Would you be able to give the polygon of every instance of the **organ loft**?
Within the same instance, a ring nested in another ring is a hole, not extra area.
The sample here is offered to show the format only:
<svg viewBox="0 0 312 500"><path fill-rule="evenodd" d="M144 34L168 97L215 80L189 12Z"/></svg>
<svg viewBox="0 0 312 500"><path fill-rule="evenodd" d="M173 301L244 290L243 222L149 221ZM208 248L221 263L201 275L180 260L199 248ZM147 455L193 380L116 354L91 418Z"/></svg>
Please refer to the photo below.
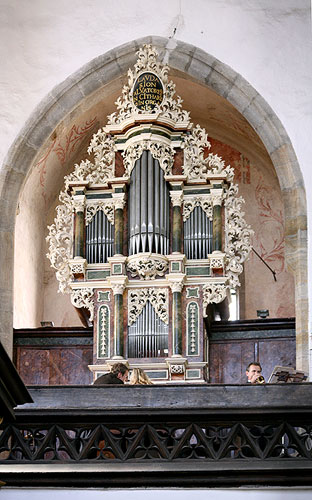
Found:
<svg viewBox="0 0 312 500"><path fill-rule="evenodd" d="M116 103L118 110L108 117L107 124L94 135L87 150L88 158L75 165L72 173L65 177L55 220L49 228L48 242L49 246L48 258L56 272L60 292L70 294L72 303L86 324L93 324L93 364L89 366L95 378L108 371L113 363L120 360L131 368L140 367L157 383L202 382L206 379L209 345L205 327L207 315L215 306L228 303L239 284L239 277L243 270L243 263L250 253L252 231L245 221L242 209L243 200L238 194L238 187L233 182L234 170L211 151L206 131L198 125L193 125L188 112L182 108L182 99L175 95L175 85L168 79L169 67L160 63L156 50L149 44L138 50L138 58L134 68L128 70L128 82Z"/></svg>

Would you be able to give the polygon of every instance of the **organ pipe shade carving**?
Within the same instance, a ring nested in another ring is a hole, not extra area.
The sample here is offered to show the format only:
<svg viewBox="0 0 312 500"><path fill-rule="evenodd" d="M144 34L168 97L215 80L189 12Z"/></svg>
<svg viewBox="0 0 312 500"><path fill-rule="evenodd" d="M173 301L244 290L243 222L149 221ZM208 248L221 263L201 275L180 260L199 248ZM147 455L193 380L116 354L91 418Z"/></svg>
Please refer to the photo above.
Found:
<svg viewBox="0 0 312 500"><path fill-rule="evenodd" d="M196 206L189 216L184 222L184 252L187 259L206 259L208 254L212 253L213 234L212 221L207 216L200 206Z"/></svg>
<svg viewBox="0 0 312 500"><path fill-rule="evenodd" d="M114 252L114 227L110 222L102 210L98 210L86 228L86 258L89 264L98 263L103 263L107 262L108 258L112 256Z"/></svg>
<svg viewBox="0 0 312 500"><path fill-rule="evenodd" d="M145 150L139 160L137 160L131 174L129 193L129 255L136 254L142 252L151 252L163 254L169 254L169 189L164 177L164 173L159 164L159 161L154 159L150 151Z"/></svg>
<svg viewBox="0 0 312 500"><path fill-rule="evenodd" d="M168 355L168 325L165 324L156 313L151 303L147 301L142 311L134 323L130 326L128 326L128 358L141 358L162 357Z"/></svg>

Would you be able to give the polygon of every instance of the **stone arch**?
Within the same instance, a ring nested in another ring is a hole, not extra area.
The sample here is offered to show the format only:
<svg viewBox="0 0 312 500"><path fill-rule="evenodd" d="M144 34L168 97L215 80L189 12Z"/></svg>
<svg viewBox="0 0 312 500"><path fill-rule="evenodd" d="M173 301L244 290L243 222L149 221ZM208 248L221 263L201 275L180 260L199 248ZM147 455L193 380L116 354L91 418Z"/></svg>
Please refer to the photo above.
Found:
<svg viewBox="0 0 312 500"><path fill-rule="evenodd" d="M259 136L270 156L278 177L284 202L286 227L286 260L288 267L295 275L296 287L297 351L297 366L308 371L308 302L307 279L306 199L303 179L297 159L287 133L275 113L257 91L241 76L232 69L204 51L186 43L159 37L145 37L116 48L94 59L53 89L34 111L9 150L1 170L0 193L0 207L2 215L0 222L0 255L1 275L0 288L2 308L0 314L1 321L0 332L3 341L9 352L12 346L13 294L13 249L15 213L19 193L39 150L61 120L85 98L100 87L125 74L128 68L136 62L136 52L143 43L151 43L157 47L164 62L206 86L231 103L247 120Z"/></svg>

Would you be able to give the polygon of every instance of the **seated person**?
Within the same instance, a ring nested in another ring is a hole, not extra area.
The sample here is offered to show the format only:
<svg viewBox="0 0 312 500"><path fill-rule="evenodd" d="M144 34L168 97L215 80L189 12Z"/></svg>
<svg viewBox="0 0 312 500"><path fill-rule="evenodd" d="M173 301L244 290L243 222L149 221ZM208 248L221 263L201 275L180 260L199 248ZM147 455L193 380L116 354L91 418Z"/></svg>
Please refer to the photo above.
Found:
<svg viewBox="0 0 312 500"><path fill-rule="evenodd" d="M111 368L110 372L99 377L94 381L94 385L119 384L124 384L125 381L127 381L129 371L126 365L122 363L115 363Z"/></svg>
<svg viewBox="0 0 312 500"><path fill-rule="evenodd" d="M139 368L134 368L132 371L130 378L130 384L133 385L152 385L152 382L143 370Z"/></svg>
<svg viewBox="0 0 312 500"><path fill-rule="evenodd" d="M259 362L250 362L246 369L247 382L249 383L256 384L261 384L265 383L265 381L262 375L261 376L262 368Z"/></svg>

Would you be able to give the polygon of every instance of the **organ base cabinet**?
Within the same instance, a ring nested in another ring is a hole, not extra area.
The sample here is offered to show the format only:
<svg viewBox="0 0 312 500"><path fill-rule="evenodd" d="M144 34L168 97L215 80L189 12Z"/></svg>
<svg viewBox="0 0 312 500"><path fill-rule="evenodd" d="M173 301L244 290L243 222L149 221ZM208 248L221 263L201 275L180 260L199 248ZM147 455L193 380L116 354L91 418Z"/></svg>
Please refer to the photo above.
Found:
<svg viewBox="0 0 312 500"><path fill-rule="evenodd" d="M175 86L168 78L169 67L160 63L155 49L149 44L139 50L137 63L128 73L128 80L117 103L117 111L108 117L107 124L94 135L87 150L88 158L75 165L73 172L65 177L55 221L49 228L49 258L55 270L61 292L70 294L73 306L87 313L89 323L93 324L94 338L93 363L90 368L95 378L109 369L118 359L132 367L143 367L152 380L163 383L203 382L206 377L208 362L204 325L208 306L228 300L238 284L244 261L249 255L252 231L245 222L241 208L243 201L233 180L234 172L221 158L211 152L207 134L199 125L193 126L188 112L182 109L182 99L175 95Z"/></svg>

